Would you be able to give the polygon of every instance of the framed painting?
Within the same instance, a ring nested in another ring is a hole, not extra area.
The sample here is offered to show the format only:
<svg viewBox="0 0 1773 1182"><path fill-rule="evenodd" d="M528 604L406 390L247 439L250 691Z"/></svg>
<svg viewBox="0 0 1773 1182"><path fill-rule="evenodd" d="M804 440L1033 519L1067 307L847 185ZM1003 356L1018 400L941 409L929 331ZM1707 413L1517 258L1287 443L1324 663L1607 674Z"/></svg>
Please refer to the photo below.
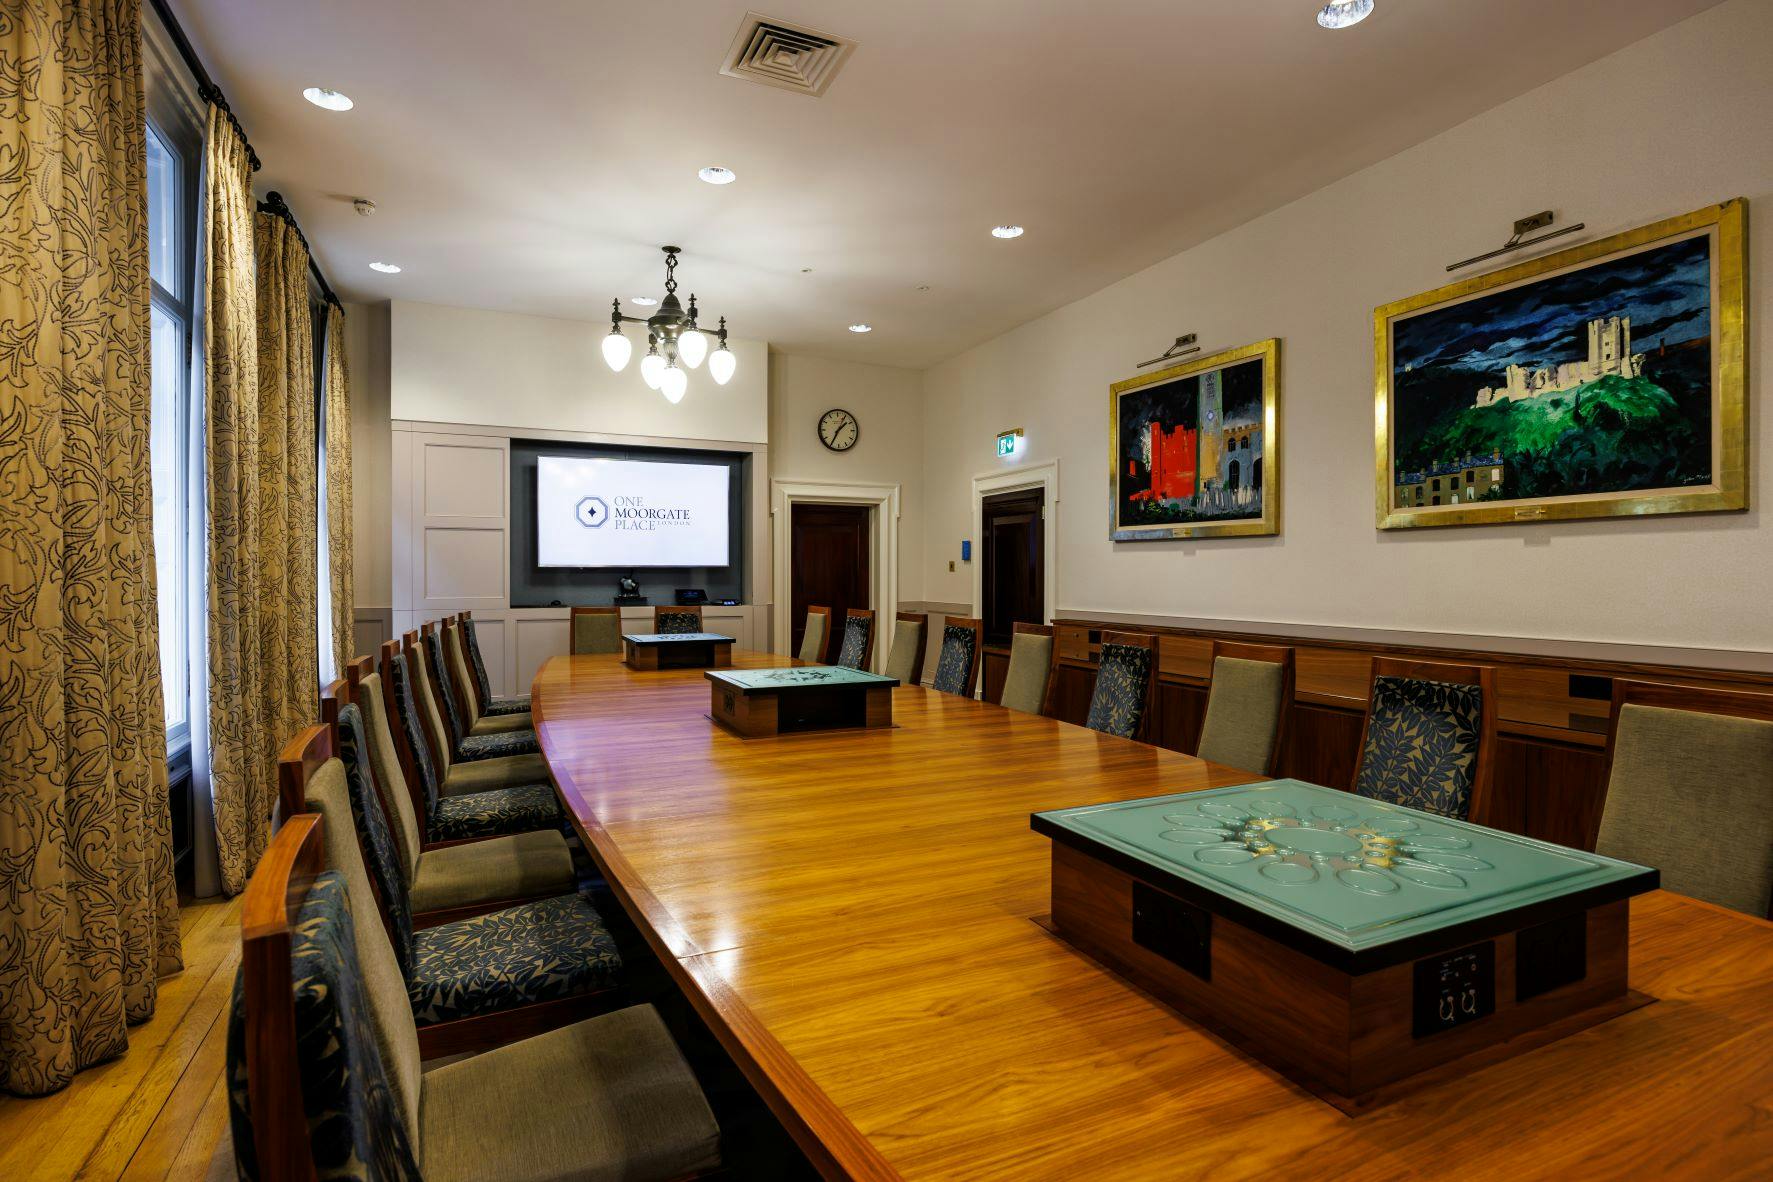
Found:
<svg viewBox="0 0 1773 1182"><path fill-rule="evenodd" d="M1109 401L1111 540L1123 541L1275 534L1279 531L1279 449L1277 418L1279 339L1271 339L1204 357L1111 385Z"/></svg>
<svg viewBox="0 0 1773 1182"><path fill-rule="evenodd" d="M1382 529L1735 510L1747 508L1744 201L1736 199L1382 306L1375 311L1377 526Z"/></svg>

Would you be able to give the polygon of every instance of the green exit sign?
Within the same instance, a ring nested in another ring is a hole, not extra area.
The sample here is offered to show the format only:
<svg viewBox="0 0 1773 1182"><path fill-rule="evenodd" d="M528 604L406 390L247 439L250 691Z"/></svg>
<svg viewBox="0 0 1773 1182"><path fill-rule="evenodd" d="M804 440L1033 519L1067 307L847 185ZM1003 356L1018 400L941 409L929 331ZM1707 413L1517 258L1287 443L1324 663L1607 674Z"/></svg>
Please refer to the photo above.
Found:
<svg viewBox="0 0 1773 1182"><path fill-rule="evenodd" d="M1009 457L1014 455L1018 448L1018 442L1023 433L1023 429L1017 428L998 434L996 439L997 447L997 456L1002 457Z"/></svg>

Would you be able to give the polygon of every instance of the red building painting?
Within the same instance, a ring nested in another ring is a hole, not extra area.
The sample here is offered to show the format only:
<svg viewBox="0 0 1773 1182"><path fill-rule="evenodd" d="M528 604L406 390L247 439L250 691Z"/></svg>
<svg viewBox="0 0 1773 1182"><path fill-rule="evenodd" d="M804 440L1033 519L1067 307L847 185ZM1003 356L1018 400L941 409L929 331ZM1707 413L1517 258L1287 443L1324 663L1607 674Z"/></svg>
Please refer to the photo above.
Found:
<svg viewBox="0 0 1773 1182"><path fill-rule="evenodd" d="M1150 488L1132 494L1130 500L1147 501L1163 499L1191 499L1195 495L1198 470L1198 433L1194 428L1180 427L1166 434L1158 421L1148 423L1150 435Z"/></svg>

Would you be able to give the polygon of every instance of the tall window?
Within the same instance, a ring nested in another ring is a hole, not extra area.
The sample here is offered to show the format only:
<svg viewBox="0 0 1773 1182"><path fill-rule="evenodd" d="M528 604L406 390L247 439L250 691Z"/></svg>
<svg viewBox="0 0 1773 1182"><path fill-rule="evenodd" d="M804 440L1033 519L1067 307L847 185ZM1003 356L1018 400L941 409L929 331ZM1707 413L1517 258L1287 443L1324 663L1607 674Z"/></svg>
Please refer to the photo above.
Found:
<svg viewBox="0 0 1773 1182"><path fill-rule="evenodd" d="M151 359L150 452L161 660L169 750L176 758L190 743L192 638L190 634L191 546L193 472L203 457L193 454L193 365L195 357L198 185L202 140L189 88L174 78L150 55L146 141L147 212L151 285Z"/></svg>

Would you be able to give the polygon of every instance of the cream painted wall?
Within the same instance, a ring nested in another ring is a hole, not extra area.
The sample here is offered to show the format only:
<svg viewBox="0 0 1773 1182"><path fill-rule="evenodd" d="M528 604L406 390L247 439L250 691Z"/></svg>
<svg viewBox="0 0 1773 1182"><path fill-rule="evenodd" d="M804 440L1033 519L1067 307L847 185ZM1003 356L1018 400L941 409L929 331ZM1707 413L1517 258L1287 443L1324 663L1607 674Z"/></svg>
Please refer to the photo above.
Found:
<svg viewBox="0 0 1773 1182"><path fill-rule="evenodd" d="M351 381L351 405L354 531L354 606L361 608L389 608L392 603L390 539L391 461L388 330L389 306L383 303L371 305L351 304L345 306L345 341Z"/></svg>
<svg viewBox="0 0 1773 1182"><path fill-rule="evenodd" d="M1773 271L1773 2L1733 0L1473 119L1465 124L942 364L924 375L925 596L961 602L970 598L970 571L947 572L945 561L970 528L969 478L999 469L992 438L1003 427L1027 427L1026 463L1059 459L1063 479L1056 606L1066 609L1507 637L1540 637L1767 652L1773 649L1773 616L1764 609L1773 545L1759 507L1743 514L1378 533L1374 528L1372 308L1447 282L1444 264L1499 244L1514 218L1548 207L1596 237L1741 195L1751 200L1750 424L1755 505L1773 468L1773 450L1761 425ZM1107 539L1106 388L1188 330L1210 351L1275 336L1282 338L1283 533L1277 538L1111 545ZM1359 117L1328 102L1321 117Z"/></svg>
<svg viewBox="0 0 1773 1182"><path fill-rule="evenodd" d="M772 480L899 484L901 491L899 597L903 600L921 600L923 583L922 498L923 409L920 372L913 370L770 352L769 439ZM855 414L860 429L856 445L844 453L831 452L817 437L817 421L827 410L840 407Z"/></svg>
<svg viewBox="0 0 1773 1182"><path fill-rule="evenodd" d="M762 443L767 441L767 350L763 342L729 339L729 346L738 356L738 369L727 387L716 386L704 367L691 373L689 392L675 407L643 384L636 369L645 334L639 334L636 356L621 374L611 372L602 359L599 342L608 325L395 300L390 313L391 417L398 420L641 436Z"/></svg>

